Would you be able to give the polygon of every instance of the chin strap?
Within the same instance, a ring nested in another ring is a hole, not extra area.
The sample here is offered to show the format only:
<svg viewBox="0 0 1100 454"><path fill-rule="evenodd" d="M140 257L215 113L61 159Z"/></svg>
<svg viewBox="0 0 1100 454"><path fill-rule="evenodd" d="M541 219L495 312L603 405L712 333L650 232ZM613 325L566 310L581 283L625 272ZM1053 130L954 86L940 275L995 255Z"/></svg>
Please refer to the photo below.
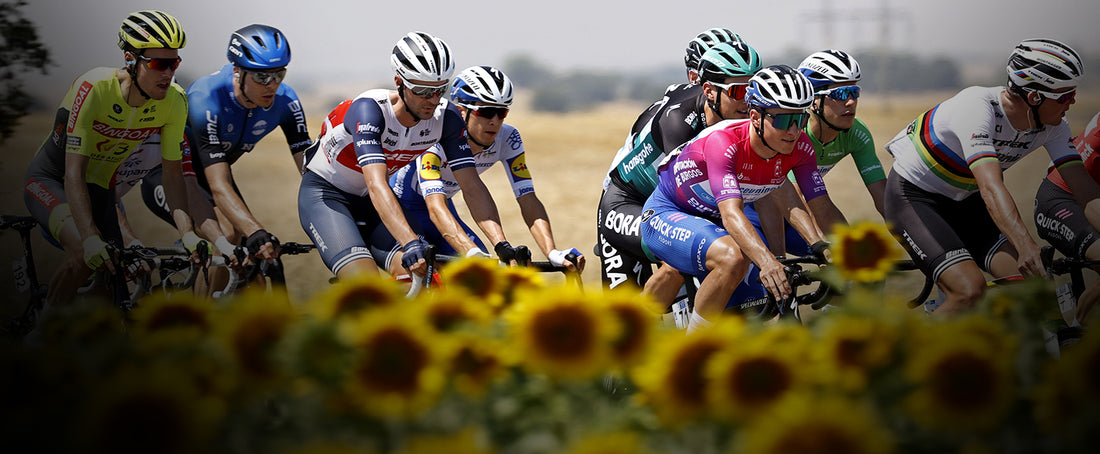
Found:
<svg viewBox="0 0 1100 454"><path fill-rule="evenodd" d="M1033 106L1029 100L1029 92L1020 87L1019 87L1011 83L1009 85L1009 90L1022 98L1027 106L1031 115L1031 119L1037 131L1042 131L1046 126L1041 122L1037 105ZM1039 106L1042 102L1041 100Z"/></svg>
<svg viewBox="0 0 1100 454"><path fill-rule="evenodd" d="M814 109L811 109L811 112L823 122L827 126L832 129L836 131L843 132L849 131L851 128L841 128L836 126L827 120L824 115L823 109L823 105L825 101L825 95L817 95L818 101L819 99L818 107Z"/></svg>
<svg viewBox="0 0 1100 454"><path fill-rule="evenodd" d="M469 133L469 129L467 126L467 136L468 140L479 146L484 150L488 150L491 145L487 145L480 142L474 138L472 134ZM468 126L471 111L470 109L466 109L466 113L464 121Z"/></svg>
<svg viewBox="0 0 1100 454"><path fill-rule="evenodd" d="M399 98L402 102L404 110L414 118L418 122L422 120L419 116L408 108L408 103L405 99L403 89L402 91L403 85L398 85L398 90Z"/></svg>
<svg viewBox="0 0 1100 454"><path fill-rule="evenodd" d="M131 79L132 86L136 88L141 96L142 96L147 100L151 99L151 97L148 93L143 90L138 81L138 78L136 72L136 62L127 62L126 67L127 72ZM131 52L131 54L136 56L137 54Z"/></svg>
<svg viewBox="0 0 1100 454"><path fill-rule="evenodd" d="M762 125L764 120L763 117L763 111L759 109L756 110L762 114L761 122L761 126L753 126L756 133L760 138L763 144L769 149L775 152L777 154L770 158L766 158L764 159L769 160L780 154L780 153L768 144L764 135Z"/></svg>
<svg viewBox="0 0 1100 454"><path fill-rule="evenodd" d="M259 105L248 97L245 91L244 84L245 72L243 68L238 67L238 73L237 71L239 81L238 85L241 95L245 100L245 101L254 105Z"/></svg>

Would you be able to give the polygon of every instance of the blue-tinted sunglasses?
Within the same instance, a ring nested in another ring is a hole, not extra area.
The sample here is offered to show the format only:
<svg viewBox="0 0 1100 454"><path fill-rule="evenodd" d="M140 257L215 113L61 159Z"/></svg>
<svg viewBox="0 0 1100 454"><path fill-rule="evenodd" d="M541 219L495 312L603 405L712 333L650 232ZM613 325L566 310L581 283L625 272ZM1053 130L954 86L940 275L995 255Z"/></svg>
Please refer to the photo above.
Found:
<svg viewBox="0 0 1100 454"><path fill-rule="evenodd" d="M809 114L804 112L779 114L772 114L765 111L761 111L765 116L772 118L772 124L774 128L785 131L789 129L793 126L797 126L798 129L804 129L809 119Z"/></svg>
<svg viewBox="0 0 1100 454"><path fill-rule="evenodd" d="M861 92L861 87L853 85L851 86L847 86L839 87L816 93L819 95L824 95L835 100L842 101L846 101L850 99L859 99Z"/></svg>

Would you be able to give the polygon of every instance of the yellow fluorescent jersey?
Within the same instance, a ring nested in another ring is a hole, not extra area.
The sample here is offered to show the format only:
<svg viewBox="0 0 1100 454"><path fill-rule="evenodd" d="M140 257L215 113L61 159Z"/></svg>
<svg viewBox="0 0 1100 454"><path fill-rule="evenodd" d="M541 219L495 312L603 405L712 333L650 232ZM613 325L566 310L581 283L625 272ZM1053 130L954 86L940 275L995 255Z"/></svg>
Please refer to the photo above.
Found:
<svg viewBox="0 0 1100 454"><path fill-rule="evenodd" d="M159 132L161 136L161 152L163 160L181 160L181 146L187 114L187 102L185 91L174 82L163 100L148 99L141 107L130 107L123 98L116 68L95 68L76 80L60 106L70 112L65 126L66 136L65 151L90 157L86 175L87 182L107 188L114 187L116 172L121 163L149 136Z"/></svg>

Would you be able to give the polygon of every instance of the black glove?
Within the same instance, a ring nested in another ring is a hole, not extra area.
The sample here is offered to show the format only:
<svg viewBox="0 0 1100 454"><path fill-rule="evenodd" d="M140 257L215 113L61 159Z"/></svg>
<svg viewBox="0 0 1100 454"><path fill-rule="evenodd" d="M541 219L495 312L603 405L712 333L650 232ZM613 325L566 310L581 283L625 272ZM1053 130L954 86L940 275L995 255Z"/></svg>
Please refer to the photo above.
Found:
<svg viewBox="0 0 1100 454"><path fill-rule="evenodd" d="M407 269L416 264L421 259L425 259L425 249L429 244L420 238L413 240L403 246L404 253L402 259L402 266Z"/></svg>
<svg viewBox="0 0 1100 454"><path fill-rule="evenodd" d="M509 264L513 260L517 260L517 250L510 245L508 241L501 241L494 246L494 250L502 263Z"/></svg>
<svg viewBox="0 0 1100 454"><path fill-rule="evenodd" d="M527 266L530 262L532 257L530 249L526 245L521 245L514 248L516 253L515 258L517 262L520 266Z"/></svg>
<svg viewBox="0 0 1100 454"><path fill-rule="evenodd" d="M823 263L828 262L824 254L826 250L828 250L830 246L830 243L825 241L818 241L811 245L811 250L814 256Z"/></svg>
<svg viewBox="0 0 1100 454"><path fill-rule="evenodd" d="M277 243L277 239L264 229L260 229L249 236L245 242L245 246L250 254L256 254L264 244L271 243L274 247Z"/></svg>

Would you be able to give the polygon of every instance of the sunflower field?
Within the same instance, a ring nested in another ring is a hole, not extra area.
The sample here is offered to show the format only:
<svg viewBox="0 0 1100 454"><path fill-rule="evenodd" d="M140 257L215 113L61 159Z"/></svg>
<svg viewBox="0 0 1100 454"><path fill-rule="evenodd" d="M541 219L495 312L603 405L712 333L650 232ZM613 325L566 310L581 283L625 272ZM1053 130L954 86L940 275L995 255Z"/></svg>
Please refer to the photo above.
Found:
<svg viewBox="0 0 1100 454"><path fill-rule="evenodd" d="M875 283L889 272L878 262L896 257L884 247L882 229L852 227L835 240L836 267L851 289L825 312L803 324L751 322L732 316L688 335L664 324L654 302L632 291L584 292L569 284L547 284L536 272L472 258L444 268L442 290L407 300L393 281L379 278L340 281L307 302L294 304L261 291L215 302L178 295L143 301L124 331L117 311L105 304L52 309L25 343L0 345L1 450L5 452L158 453L539 453L987 453L1091 452L1100 419L1100 336L1090 332L1057 357L1046 351L1037 321L1054 296L1047 281L1027 282L990 295L975 313L942 322L885 295Z"/></svg>

